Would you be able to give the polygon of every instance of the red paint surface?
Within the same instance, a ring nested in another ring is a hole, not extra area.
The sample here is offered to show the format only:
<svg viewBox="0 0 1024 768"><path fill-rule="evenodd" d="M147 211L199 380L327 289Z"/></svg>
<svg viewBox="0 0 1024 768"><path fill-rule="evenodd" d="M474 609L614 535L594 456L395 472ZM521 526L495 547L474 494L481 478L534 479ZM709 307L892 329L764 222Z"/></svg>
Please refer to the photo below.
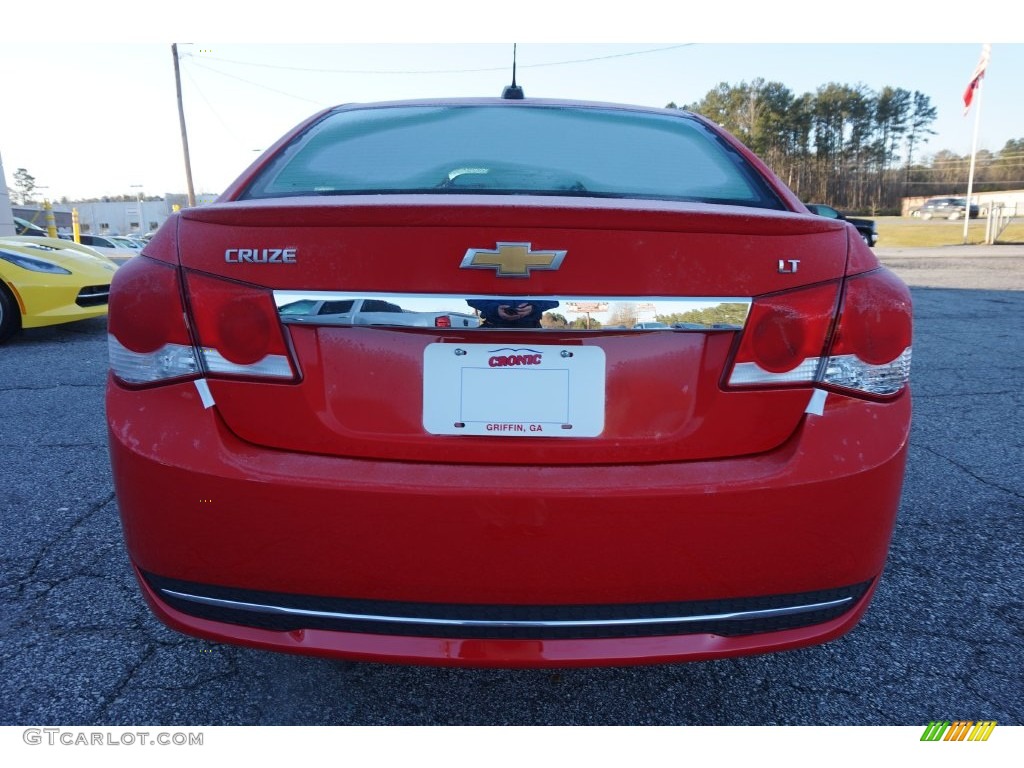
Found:
<svg viewBox="0 0 1024 768"><path fill-rule="evenodd" d="M288 358L298 374L293 382L211 375L207 382L216 406L205 410L192 380L129 388L110 378L107 397L112 465L128 551L136 568L181 580L270 592L412 602L519 605L639 603L709 600L823 590L876 579L883 569L900 497L910 420L910 390L885 399L830 392L822 416L806 415L810 386L722 386L734 360L766 358L768 368L839 345L868 350L878 364L910 338L908 293L893 276L849 278L878 268L875 258L845 224L810 215L755 157L736 145L793 210L781 212L675 202L483 196L386 196L232 203L249 176L245 175L215 205L183 212L162 228L141 261L115 279L110 311L112 332L134 340L136 352L159 348L161 340L229 347L231 361L245 365L268 351ZM273 289L461 295L753 298L763 339L732 332L578 333L274 325ZM600 345L606 360L605 432L594 438L556 440L526 436L436 436L423 431L423 354L428 343L484 341L500 346ZM142 586L155 612L172 627L204 637L278 650L384 661L486 666L533 666L644 663L758 653L822 642L851 629L867 606L871 592L841 618L812 627L734 638L698 635L620 639L533 641L414 638L323 631L273 632L191 618L162 603ZM458 268L468 248L493 248L497 242L530 242L534 250L566 250L562 268L511 281L486 270ZM787 322L798 315L784 297L807 287L811 335L790 337ZM245 262L225 255L242 249L287 251L295 262ZM849 316L839 320L846 291L851 294ZM780 274L779 261L800 269Z"/></svg>

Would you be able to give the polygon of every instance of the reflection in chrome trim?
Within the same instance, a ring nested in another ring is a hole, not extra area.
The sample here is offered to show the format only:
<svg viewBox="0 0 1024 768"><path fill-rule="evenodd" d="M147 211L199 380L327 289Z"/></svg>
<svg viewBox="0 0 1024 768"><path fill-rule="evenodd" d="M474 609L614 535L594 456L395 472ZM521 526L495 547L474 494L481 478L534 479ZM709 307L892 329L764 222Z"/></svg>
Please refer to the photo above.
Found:
<svg viewBox="0 0 1024 768"><path fill-rule="evenodd" d="M575 620L511 620L445 619L421 617L406 617L322 611L236 601L189 594L162 588L161 592L169 596L201 604L264 614L291 615L344 620L460 627L495 628L554 628L632 626L704 622L715 621L744 621L759 620L823 610L838 607L853 601L853 596L825 602L776 608L703 615L673 616L646 618Z"/></svg>
<svg viewBox="0 0 1024 768"><path fill-rule="evenodd" d="M743 297L580 297L576 296L391 294L362 292L276 290L274 298L280 318L285 323L340 326L391 326L451 329L488 328L543 329L566 331L620 330L703 331L715 330L734 331L744 327L753 300Z"/></svg>

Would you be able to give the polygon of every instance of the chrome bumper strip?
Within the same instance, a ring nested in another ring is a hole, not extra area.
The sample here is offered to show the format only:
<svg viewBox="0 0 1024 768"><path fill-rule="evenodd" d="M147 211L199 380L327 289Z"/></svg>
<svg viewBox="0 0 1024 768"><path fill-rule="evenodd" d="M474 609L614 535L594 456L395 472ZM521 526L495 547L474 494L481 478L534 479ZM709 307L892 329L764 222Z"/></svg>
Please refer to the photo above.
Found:
<svg viewBox="0 0 1024 768"><path fill-rule="evenodd" d="M475 628L566 628L663 625L718 621L747 621L768 619L835 608L854 602L854 597L850 597L824 602L767 609L703 615L655 617L651 618L577 620L561 620L553 621L444 619L417 617L384 616L322 611L236 601L202 596L161 588L162 593L175 598L206 605L263 614L301 616L354 621Z"/></svg>

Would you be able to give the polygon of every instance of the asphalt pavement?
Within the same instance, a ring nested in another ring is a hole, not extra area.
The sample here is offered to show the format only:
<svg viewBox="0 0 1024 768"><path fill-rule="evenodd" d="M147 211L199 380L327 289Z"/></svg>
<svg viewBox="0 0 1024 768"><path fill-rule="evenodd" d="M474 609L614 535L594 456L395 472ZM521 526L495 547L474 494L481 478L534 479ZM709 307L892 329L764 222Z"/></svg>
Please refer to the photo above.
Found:
<svg viewBox="0 0 1024 768"><path fill-rule="evenodd" d="M914 422L903 500L886 572L869 612L853 632L826 645L773 655L664 666L537 671L451 669L345 662L277 654L196 640L165 629L144 606L124 552L107 454L103 394L107 363L104 319L21 333L0 351L0 725L99 725L550 724L919 725L938 719L996 720L1001 724L1024 724L1024 457L1022 447L1024 248L995 247L986 249L877 250L881 258L913 286L916 322L913 360Z"/></svg>

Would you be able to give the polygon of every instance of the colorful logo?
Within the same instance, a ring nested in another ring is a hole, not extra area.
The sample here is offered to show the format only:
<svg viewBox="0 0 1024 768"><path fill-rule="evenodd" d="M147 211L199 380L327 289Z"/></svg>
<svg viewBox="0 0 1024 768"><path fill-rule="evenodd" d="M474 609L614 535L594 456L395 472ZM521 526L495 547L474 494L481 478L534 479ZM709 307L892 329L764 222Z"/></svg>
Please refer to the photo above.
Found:
<svg viewBox="0 0 1024 768"><path fill-rule="evenodd" d="M987 741L998 721L980 721L976 723L972 721L930 721L920 740L925 741Z"/></svg>

